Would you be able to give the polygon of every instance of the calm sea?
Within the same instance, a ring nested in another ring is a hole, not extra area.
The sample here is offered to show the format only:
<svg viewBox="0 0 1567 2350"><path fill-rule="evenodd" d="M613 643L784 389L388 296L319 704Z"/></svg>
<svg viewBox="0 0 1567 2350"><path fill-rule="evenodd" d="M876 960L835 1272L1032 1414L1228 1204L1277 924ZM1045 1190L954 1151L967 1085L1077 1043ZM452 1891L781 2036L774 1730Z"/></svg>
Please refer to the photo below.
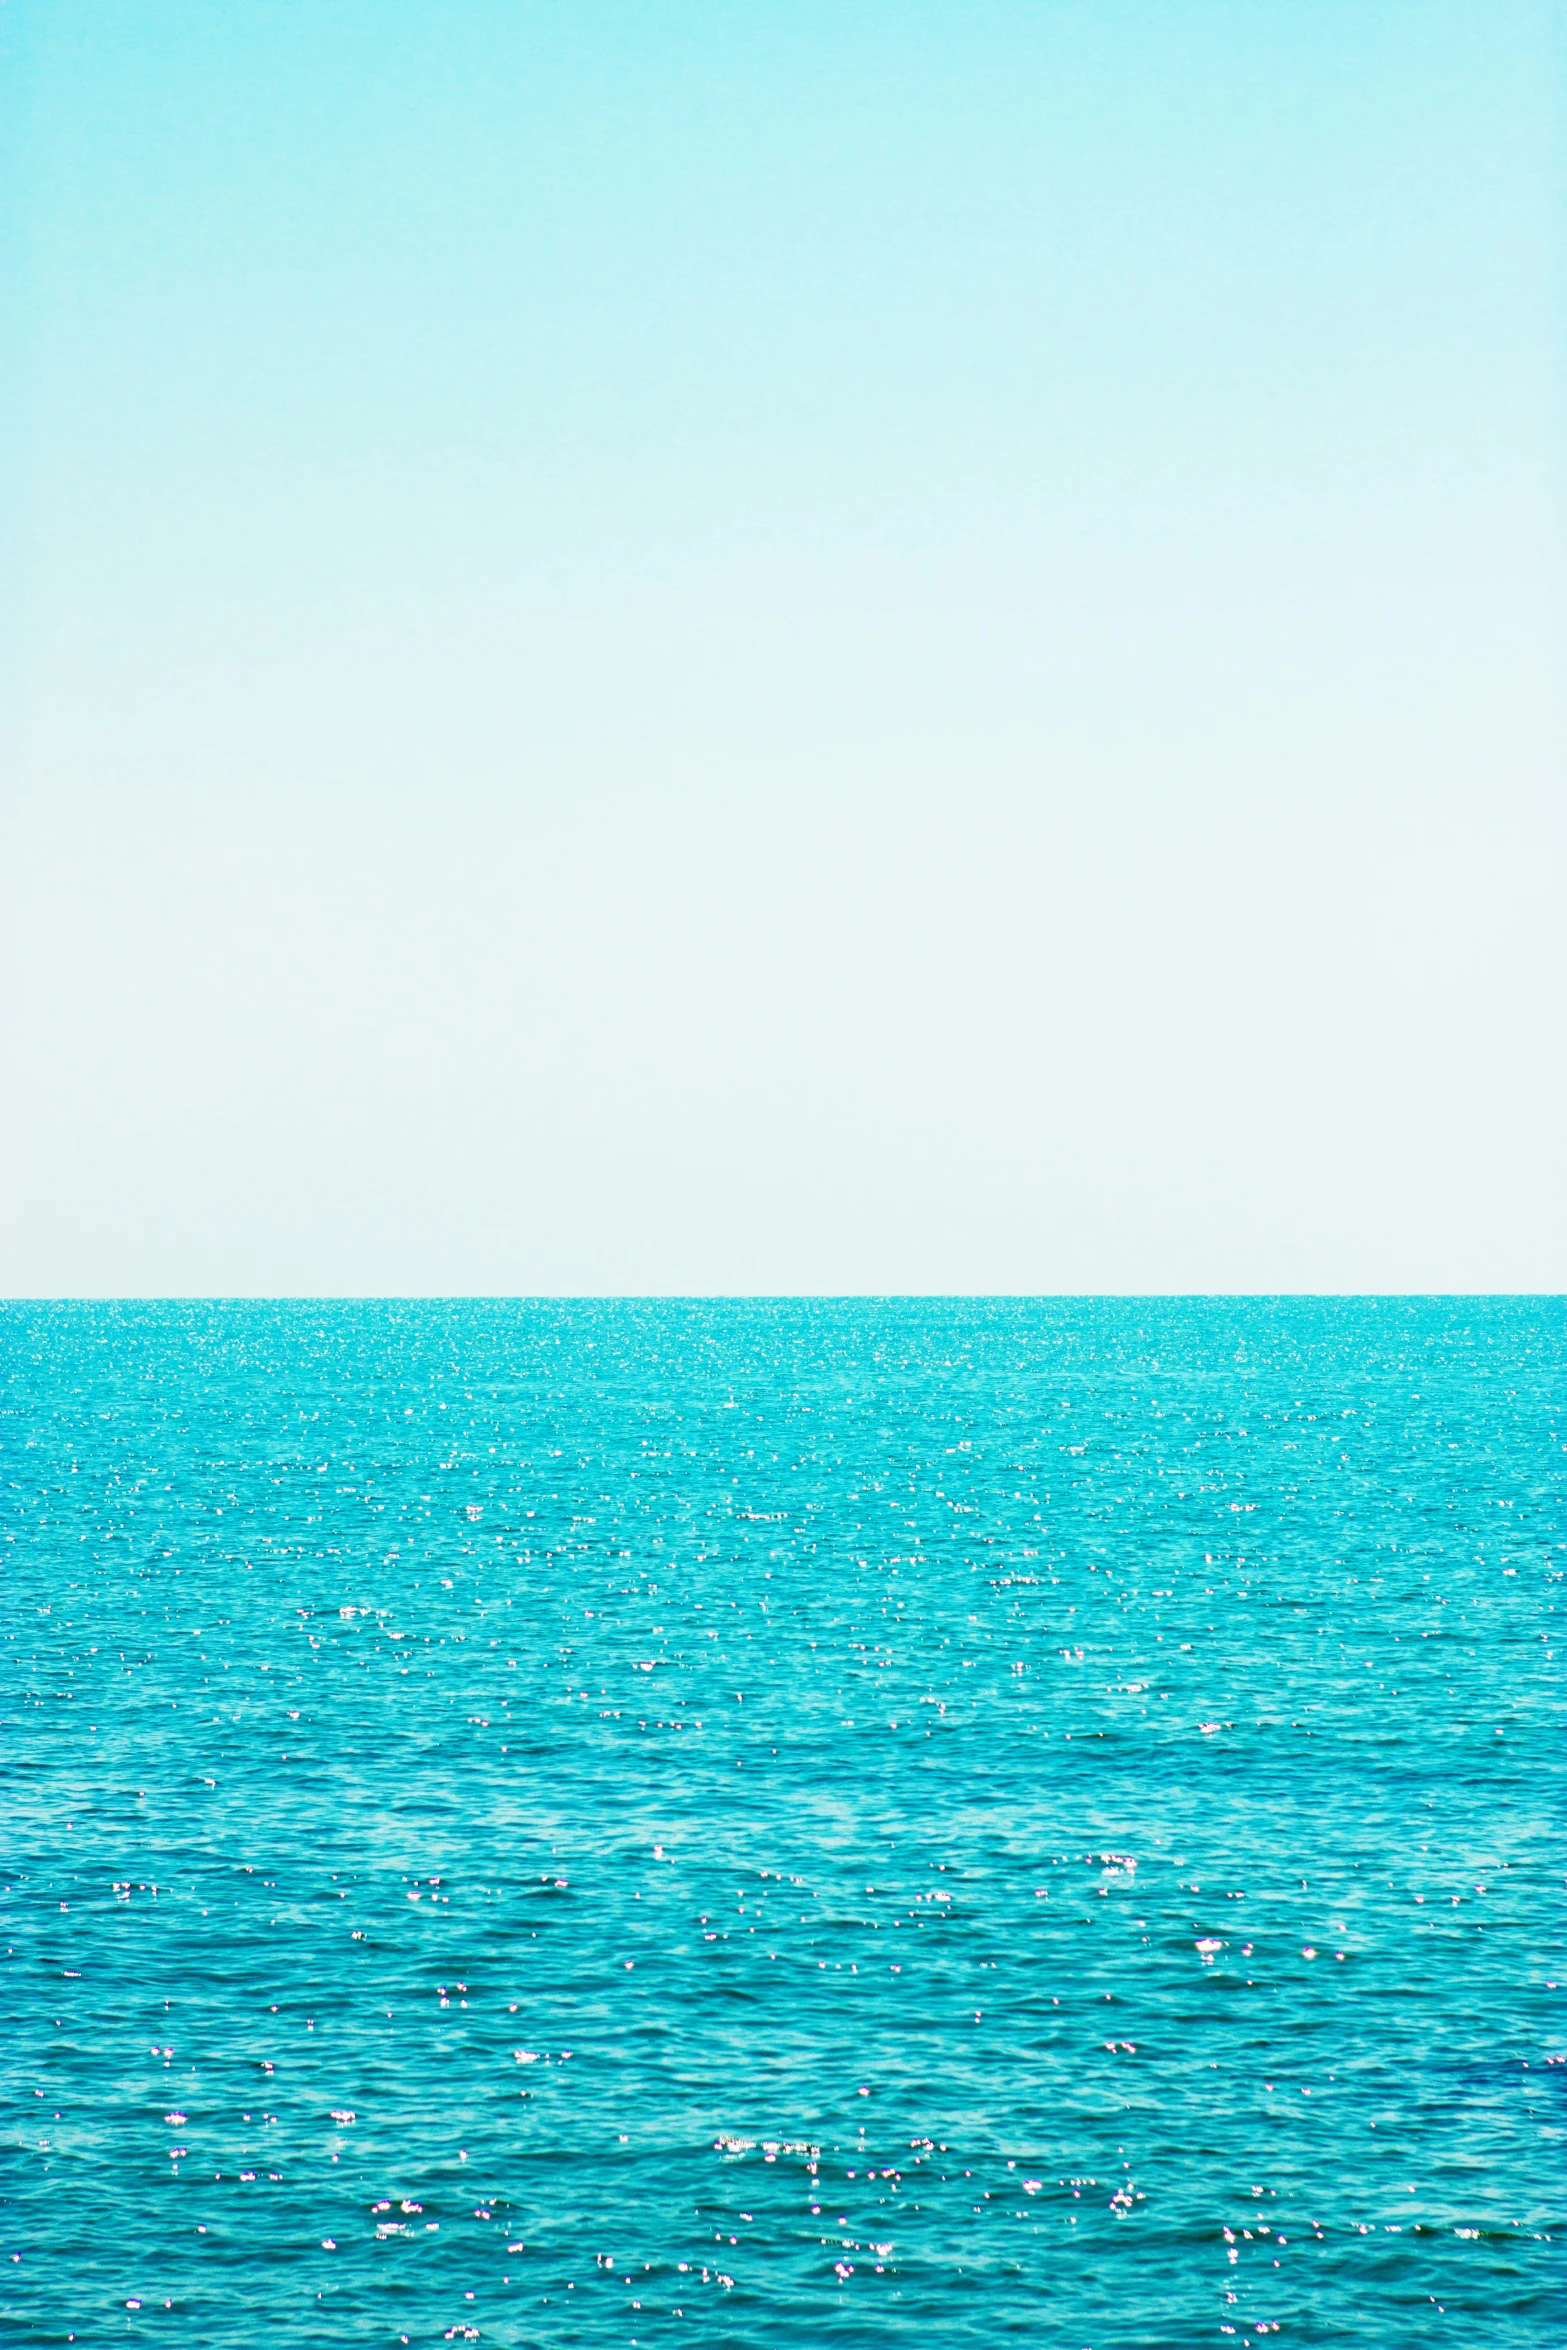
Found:
<svg viewBox="0 0 1567 2350"><path fill-rule="evenodd" d="M1267 2340L1532 2349L1567 2339L1561 1670L1563 1304L1558 1299L14 1305L3 1309L4 2152L0 2341L16 2343L630 2345L1025 2341L1095 2350Z"/></svg>

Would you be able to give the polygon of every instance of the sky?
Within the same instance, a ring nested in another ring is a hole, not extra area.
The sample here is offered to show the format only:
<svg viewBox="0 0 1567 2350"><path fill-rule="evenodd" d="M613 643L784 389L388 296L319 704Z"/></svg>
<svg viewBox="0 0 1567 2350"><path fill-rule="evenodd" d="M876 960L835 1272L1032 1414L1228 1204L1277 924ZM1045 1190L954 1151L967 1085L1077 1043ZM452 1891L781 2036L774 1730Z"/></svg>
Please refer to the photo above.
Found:
<svg viewBox="0 0 1567 2350"><path fill-rule="evenodd" d="M0 37L4 782L0 797L0 1291L9 1296L1558 1290L1567 1285L1566 865L1561 781L1563 80L1560 16L1538 0L547 0L4 0Z"/></svg>

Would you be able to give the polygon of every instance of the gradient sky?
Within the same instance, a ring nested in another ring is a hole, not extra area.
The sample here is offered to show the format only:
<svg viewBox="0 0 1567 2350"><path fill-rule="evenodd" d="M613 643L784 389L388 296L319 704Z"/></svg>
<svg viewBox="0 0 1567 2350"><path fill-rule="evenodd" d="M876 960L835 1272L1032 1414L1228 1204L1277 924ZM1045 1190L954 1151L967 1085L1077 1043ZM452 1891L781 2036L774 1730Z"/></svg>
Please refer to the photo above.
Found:
<svg viewBox="0 0 1567 2350"><path fill-rule="evenodd" d="M1534 0L1162 0L753 0L751 5L365 0L9 0L0 12L4 192L6 657L3 1288L9 1294L1555 1288L1567 1286L1561 750L1563 89L1557 11Z"/></svg>

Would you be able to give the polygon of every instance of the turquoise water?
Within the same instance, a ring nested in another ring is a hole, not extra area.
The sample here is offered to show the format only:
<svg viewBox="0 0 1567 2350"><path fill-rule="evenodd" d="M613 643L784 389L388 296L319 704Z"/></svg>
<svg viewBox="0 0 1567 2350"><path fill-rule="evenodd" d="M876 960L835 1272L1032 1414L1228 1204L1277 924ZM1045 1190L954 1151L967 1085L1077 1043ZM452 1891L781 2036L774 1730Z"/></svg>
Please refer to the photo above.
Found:
<svg viewBox="0 0 1567 2350"><path fill-rule="evenodd" d="M17 2342L629 2344L1022 2340L1085 2347L1361 2340L1530 2347L1567 2338L1559 1612L1563 1554L1560 1300L14 1306L5 1309L4 2030L7 2116L0 2339Z"/></svg>

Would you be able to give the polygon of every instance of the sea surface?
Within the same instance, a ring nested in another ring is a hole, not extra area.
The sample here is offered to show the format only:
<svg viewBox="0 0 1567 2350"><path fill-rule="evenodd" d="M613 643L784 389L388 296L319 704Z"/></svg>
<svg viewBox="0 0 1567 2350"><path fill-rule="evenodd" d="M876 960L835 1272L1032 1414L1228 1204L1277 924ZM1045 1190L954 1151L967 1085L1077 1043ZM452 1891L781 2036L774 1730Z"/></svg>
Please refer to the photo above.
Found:
<svg viewBox="0 0 1567 2350"><path fill-rule="evenodd" d="M0 1646L4 2142L0 2192L0 2342L227 2345L1057 2344L1088 2350L1268 2341L1535 2349L1567 2341L1562 1666L1564 1303L1547 1299L18 1304L0 1309L4 1386Z"/></svg>

